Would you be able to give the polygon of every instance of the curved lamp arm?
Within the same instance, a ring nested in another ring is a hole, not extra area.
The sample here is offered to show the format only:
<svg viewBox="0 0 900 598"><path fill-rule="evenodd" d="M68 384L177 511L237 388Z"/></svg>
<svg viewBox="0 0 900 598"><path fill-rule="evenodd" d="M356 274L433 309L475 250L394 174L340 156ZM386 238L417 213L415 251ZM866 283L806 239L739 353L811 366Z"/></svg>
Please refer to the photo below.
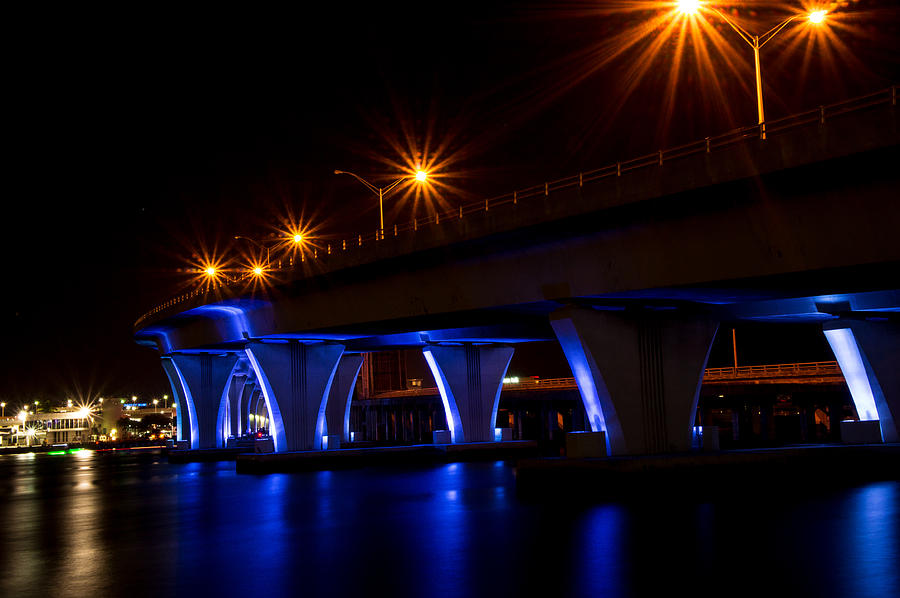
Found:
<svg viewBox="0 0 900 598"><path fill-rule="evenodd" d="M359 176L354 173L346 171L339 170L335 170L333 173L337 175L344 174L351 176L356 179L377 195L380 191L379 188L370 183L366 180Z"/></svg>

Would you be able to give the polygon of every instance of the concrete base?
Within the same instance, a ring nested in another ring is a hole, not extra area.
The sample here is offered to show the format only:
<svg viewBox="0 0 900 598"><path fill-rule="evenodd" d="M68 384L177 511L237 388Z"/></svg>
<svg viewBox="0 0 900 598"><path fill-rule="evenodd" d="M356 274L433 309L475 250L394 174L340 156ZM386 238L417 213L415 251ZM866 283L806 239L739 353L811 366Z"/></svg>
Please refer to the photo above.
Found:
<svg viewBox="0 0 900 598"><path fill-rule="evenodd" d="M337 434L330 434L323 437L322 450L335 450L341 448L341 435Z"/></svg>
<svg viewBox="0 0 900 598"><path fill-rule="evenodd" d="M623 497L658 500L673 492L681 496L692 493L707 497L719 492L746 496L751 493L781 492L787 486L804 488L839 486L877 480L894 480L900 468L900 443L858 446L822 445L795 448L728 451L705 454L697 453L676 455L612 457L604 459L563 459L559 458L525 459L518 462L516 469L517 494L526 498L544 498L564 501L568 505L574 500L592 501Z"/></svg>
<svg viewBox="0 0 900 598"><path fill-rule="evenodd" d="M692 446L692 450L705 451L716 451L720 450L720 439L718 426L695 426L693 429Z"/></svg>
<svg viewBox="0 0 900 598"><path fill-rule="evenodd" d="M840 425L841 437L843 444L873 444L882 443L882 433L879 420L871 420L869 421L842 421Z"/></svg>
<svg viewBox="0 0 900 598"><path fill-rule="evenodd" d="M497 442L507 442L512 440L512 428L495 428L494 441Z"/></svg>
<svg viewBox="0 0 900 598"><path fill-rule="evenodd" d="M433 430L433 444L451 444L451 434L449 430Z"/></svg>
<svg viewBox="0 0 900 598"><path fill-rule="evenodd" d="M498 442L433 445L344 449L324 451L301 451L264 455L242 454L237 457L237 473L263 473L347 469L371 466L383 466L430 465L452 462L479 461L493 461L506 459L531 458L539 454L537 443L533 441Z"/></svg>
<svg viewBox="0 0 900 598"><path fill-rule="evenodd" d="M566 434L566 456L569 458L602 458L607 456L607 452L606 433L602 432L573 432Z"/></svg>
<svg viewBox="0 0 900 598"><path fill-rule="evenodd" d="M243 453L247 449L239 448L219 448L215 449L168 450L167 454L169 463L211 462L235 460L239 454Z"/></svg>

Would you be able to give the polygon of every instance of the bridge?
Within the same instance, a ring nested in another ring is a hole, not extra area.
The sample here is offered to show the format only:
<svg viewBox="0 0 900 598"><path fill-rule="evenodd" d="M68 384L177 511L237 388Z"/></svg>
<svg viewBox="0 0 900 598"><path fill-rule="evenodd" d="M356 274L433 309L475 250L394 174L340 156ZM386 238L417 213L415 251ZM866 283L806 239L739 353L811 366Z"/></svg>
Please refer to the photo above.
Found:
<svg viewBox="0 0 900 598"><path fill-rule="evenodd" d="M749 382L756 384L837 384L845 381L837 361L756 365L733 367L707 368L704 373L701 384L716 385L741 384ZM553 390L574 390L578 389L575 377L536 379L529 378L503 382L502 391L513 392L539 392ZM436 387L420 387L410 389L385 391L376 394L371 398L397 398L417 396L438 396L440 390Z"/></svg>
<svg viewBox="0 0 900 598"><path fill-rule="evenodd" d="M609 454L645 454L687 450L705 363L720 321L820 322L849 388L861 420L878 420L883 440L898 441L900 382L897 377L900 244L896 243L900 214L896 206L898 148L897 87L767 123L765 140L756 126L554 181L315 249L296 260L280 263L277 285L267 289L251 276L237 276L218 288L191 291L154 308L135 323L135 340L158 350L179 404L179 432L192 448L212 448L247 429L250 402L264 400L276 451L314 450L348 440L349 402L364 352L407 347L421 348L438 386L451 443L492 441L501 385L517 342L557 340L567 358L593 432L605 432Z"/></svg>

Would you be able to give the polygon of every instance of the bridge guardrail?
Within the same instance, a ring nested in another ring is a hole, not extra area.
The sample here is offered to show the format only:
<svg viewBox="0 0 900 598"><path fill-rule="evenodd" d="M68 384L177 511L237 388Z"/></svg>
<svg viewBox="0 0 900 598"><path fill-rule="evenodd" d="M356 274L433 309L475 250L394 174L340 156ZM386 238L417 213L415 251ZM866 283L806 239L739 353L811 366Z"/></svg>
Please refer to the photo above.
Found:
<svg viewBox="0 0 900 598"><path fill-rule="evenodd" d="M704 373L703 381L757 379L789 377L843 376L837 361L826 361L824 362L814 362L742 366L734 367L707 368ZM577 386L574 378L552 378L550 379L523 379L518 382L503 383L504 389L522 391L533 391L557 389L573 389ZM372 399L387 398L398 398L435 395L439 390L435 387L428 387L384 392L371 397Z"/></svg>
<svg viewBox="0 0 900 598"><path fill-rule="evenodd" d="M616 176L639 169L662 165L669 161L704 153L742 143L750 139L763 139L768 136L812 124L821 125L831 119L847 114L886 104L897 106L899 86L892 86L883 90L765 122L758 125L743 127L718 135L602 167L498 196L460 205L452 210L436 211L432 214L404 223L395 225L390 229L373 231L327 244L323 251L326 255L360 248L383 241L387 235L394 237L411 232L415 233L421 228L446 221L461 219L470 214L486 212L502 206L515 205L521 201L537 197L548 197L550 193L581 186L585 183ZM135 328L148 318L168 308L208 292L208 289L199 288L173 298L142 315L135 323ZM228 286L240 283L248 278L245 274L224 281ZM289 259L288 266L293 268L295 261L305 262L308 258L303 253L300 260ZM318 260L319 248L314 248L309 258ZM275 270L283 269L280 260Z"/></svg>

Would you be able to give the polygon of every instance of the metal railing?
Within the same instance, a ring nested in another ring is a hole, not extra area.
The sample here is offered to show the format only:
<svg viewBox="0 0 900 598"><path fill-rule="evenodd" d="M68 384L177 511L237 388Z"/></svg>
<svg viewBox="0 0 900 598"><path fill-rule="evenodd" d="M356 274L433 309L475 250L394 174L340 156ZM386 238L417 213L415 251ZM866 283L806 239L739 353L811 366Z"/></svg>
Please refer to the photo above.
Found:
<svg viewBox="0 0 900 598"><path fill-rule="evenodd" d="M813 378L824 376L835 377L843 377L842 373L836 361L815 362L748 366L714 368L707 368L704 373L703 382L726 380L735 380L806 377ZM558 389L576 389L577 385L574 378L552 378L550 379L522 379L518 382L503 383L503 389L515 391L542 391ZM371 399L382 399L438 395L437 387L428 387L384 392L374 395Z"/></svg>
<svg viewBox="0 0 900 598"><path fill-rule="evenodd" d="M317 247L295 259L288 260L289 269L307 260L318 261L321 254L325 256L367 248L371 245L409 233L418 233L420 229L445 222L462 219L469 215L487 212L506 206L515 206L521 202L536 198L545 198L558 191L581 187L587 183L643 169L658 167L672 161L736 145L752 139L760 140L782 132L813 124L822 125L827 121L843 115L886 104L896 106L900 87L892 86L884 90L751 126L739 128L717 136L710 137L581 173L497 196L462 205L450 210L441 211L394 226L386 230L376 230L349 238L326 243L321 249ZM142 315L135 323L135 328L148 318L175 305L209 293L209 289L199 288L173 298ZM226 279L224 286L238 285L252 277L245 274ZM280 260L276 269L283 269Z"/></svg>
<svg viewBox="0 0 900 598"><path fill-rule="evenodd" d="M836 361L823 362L746 366L719 368L709 368L705 371L704 380L726 380L795 377L841 376L842 373Z"/></svg>

